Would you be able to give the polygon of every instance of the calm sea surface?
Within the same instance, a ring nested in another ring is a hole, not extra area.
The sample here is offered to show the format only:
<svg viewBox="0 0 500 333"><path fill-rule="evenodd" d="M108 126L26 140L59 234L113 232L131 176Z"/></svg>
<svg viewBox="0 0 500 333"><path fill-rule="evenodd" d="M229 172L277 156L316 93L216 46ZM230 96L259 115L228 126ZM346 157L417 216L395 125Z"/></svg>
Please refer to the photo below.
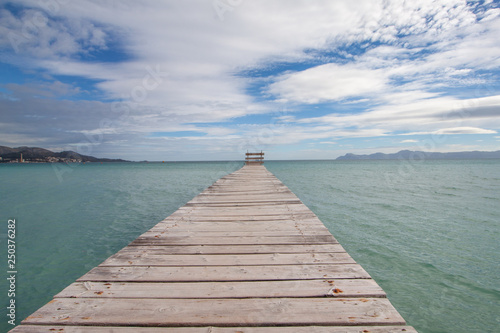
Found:
<svg viewBox="0 0 500 333"><path fill-rule="evenodd" d="M406 320L420 332L500 332L500 160L454 161L320 161L266 162L265 166L293 191L324 223L357 262L361 264L386 291L391 301ZM0 165L0 254L3 277L0 281L0 333L13 327L7 323L6 309L9 301L7 278L7 225L9 219L16 219L16 324L46 303L58 292L177 209L219 178L242 167L240 162L201 162L197 163L150 163L90 164L69 166L57 164Z"/></svg>

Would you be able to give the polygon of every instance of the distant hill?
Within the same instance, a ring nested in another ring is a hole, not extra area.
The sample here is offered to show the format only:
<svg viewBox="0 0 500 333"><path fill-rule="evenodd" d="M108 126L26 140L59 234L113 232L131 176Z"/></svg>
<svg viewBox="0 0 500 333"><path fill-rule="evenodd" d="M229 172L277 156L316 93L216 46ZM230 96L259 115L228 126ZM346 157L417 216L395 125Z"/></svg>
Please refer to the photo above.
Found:
<svg viewBox="0 0 500 333"><path fill-rule="evenodd" d="M343 156L338 157L336 160L393 160L406 159L404 160L413 159L500 159L500 151L489 152L481 151L457 152L444 153L403 150L396 153L390 154L380 153L376 153L368 155L358 155L349 153Z"/></svg>
<svg viewBox="0 0 500 333"><path fill-rule="evenodd" d="M27 162L36 162L40 163L49 162L129 162L121 159L98 158L79 154L73 151L53 152L46 149L35 147L24 147L12 148L4 146L0 146L0 152L1 162L18 161L22 153L23 160Z"/></svg>

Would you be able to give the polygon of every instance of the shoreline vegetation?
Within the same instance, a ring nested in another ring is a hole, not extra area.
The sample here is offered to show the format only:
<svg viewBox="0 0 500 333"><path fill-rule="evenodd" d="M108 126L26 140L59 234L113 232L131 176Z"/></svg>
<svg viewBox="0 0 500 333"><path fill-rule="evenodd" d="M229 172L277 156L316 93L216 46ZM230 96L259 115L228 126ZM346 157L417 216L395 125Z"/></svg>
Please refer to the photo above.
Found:
<svg viewBox="0 0 500 333"><path fill-rule="evenodd" d="M12 148L4 146L0 146L0 163L76 163L99 162L131 162L126 160L120 159L98 158L91 156L83 155L73 151L53 152L44 148L32 147L24 147Z"/></svg>

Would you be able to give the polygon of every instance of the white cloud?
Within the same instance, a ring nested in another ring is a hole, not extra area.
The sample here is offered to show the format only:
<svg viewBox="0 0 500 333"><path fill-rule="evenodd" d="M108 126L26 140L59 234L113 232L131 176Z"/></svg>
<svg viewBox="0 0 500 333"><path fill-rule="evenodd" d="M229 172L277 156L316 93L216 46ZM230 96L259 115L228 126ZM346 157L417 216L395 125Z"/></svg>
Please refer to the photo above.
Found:
<svg viewBox="0 0 500 333"><path fill-rule="evenodd" d="M440 97L425 99L418 99L421 95L417 93L414 99L411 94L400 96L395 104L385 104L366 111L352 114L334 113L320 117L303 118L294 120L298 124L305 124L316 132L322 127L332 133L332 137L359 137L361 133L369 136L406 135L442 134L481 134L496 133L495 129L500 128L500 95L476 99L460 100L448 97ZM356 128L357 130L344 130L347 128Z"/></svg>
<svg viewBox="0 0 500 333"><path fill-rule="evenodd" d="M360 3L323 1L322 3L290 6L287 1L259 1L245 2L225 14L224 21L220 21L211 3L161 2L147 1L108 6L102 3L88 2L61 4L49 12L62 19L52 20L38 30L40 34L50 35L56 43L49 48L44 39L33 39L34 49L42 49L41 53L52 52L54 62L42 62L37 64L58 74L77 75L102 80L101 87L113 98L128 94L143 77L145 64L158 65L169 74L169 84L148 95L149 104L184 107L186 113L197 102L225 100L230 103L251 104L252 100L245 95L246 81L232 75L237 70L264 65L273 60L297 60L311 58L303 51L307 49L327 50L345 42L356 40L374 40L397 41L396 34L407 34L409 43L419 44L421 38L438 44L439 53L425 61L401 61L394 63L395 56L405 58L421 49L413 45L409 48L399 46L382 46L357 59L354 64L344 66L329 64L278 77L268 90L285 100L307 103L335 100L377 92L387 88L387 75L405 75L432 71L443 66L442 59L449 53L457 58L446 43L470 49L482 45L471 60L483 59L491 65L491 59L485 59L483 55L496 53L495 20L489 19L488 28L479 29L473 23L473 14L464 7L462 1L443 1L434 2L427 1L411 2L388 2L383 5L379 2L367 1ZM117 64L101 63L61 62L61 55L78 54L82 49L107 48L105 42L116 35L123 49L138 60ZM476 27L477 33L467 40L478 45L462 45L456 35L471 27ZM39 12L48 11L45 4L34 1L23 1L29 5L40 8ZM486 44L482 32L490 30ZM22 19L27 20L27 14L16 23L19 31ZM67 46L59 50L58 42ZM375 63L384 59L384 53L386 64ZM113 36L105 31L119 32ZM208 107L204 112L211 112L212 108Z"/></svg>
<svg viewBox="0 0 500 333"><path fill-rule="evenodd" d="M346 98L370 95L381 91L386 88L387 79L382 71L358 68L351 65L339 65L331 63L311 68L300 72L286 74L277 78L276 82L272 83L269 88L270 93L277 96L282 102L316 103L341 100Z"/></svg>
<svg viewBox="0 0 500 333"><path fill-rule="evenodd" d="M420 141L417 140L410 139L406 140L403 140L399 143L416 143Z"/></svg>

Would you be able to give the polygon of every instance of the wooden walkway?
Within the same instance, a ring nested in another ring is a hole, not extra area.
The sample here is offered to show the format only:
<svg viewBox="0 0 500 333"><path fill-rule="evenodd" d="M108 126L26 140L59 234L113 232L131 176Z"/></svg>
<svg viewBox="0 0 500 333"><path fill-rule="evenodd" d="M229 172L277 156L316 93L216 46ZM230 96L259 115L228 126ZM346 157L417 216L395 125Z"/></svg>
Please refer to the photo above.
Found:
<svg viewBox="0 0 500 333"><path fill-rule="evenodd" d="M86 274L55 296L53 300L27 318L10 332L115 332L234 333L343 332L417 332L411 327L405 326L405 322L388 300L385 293L345 251L316 216L285 186L263 166L247 166L220 179L184 206Z"/></svg>

